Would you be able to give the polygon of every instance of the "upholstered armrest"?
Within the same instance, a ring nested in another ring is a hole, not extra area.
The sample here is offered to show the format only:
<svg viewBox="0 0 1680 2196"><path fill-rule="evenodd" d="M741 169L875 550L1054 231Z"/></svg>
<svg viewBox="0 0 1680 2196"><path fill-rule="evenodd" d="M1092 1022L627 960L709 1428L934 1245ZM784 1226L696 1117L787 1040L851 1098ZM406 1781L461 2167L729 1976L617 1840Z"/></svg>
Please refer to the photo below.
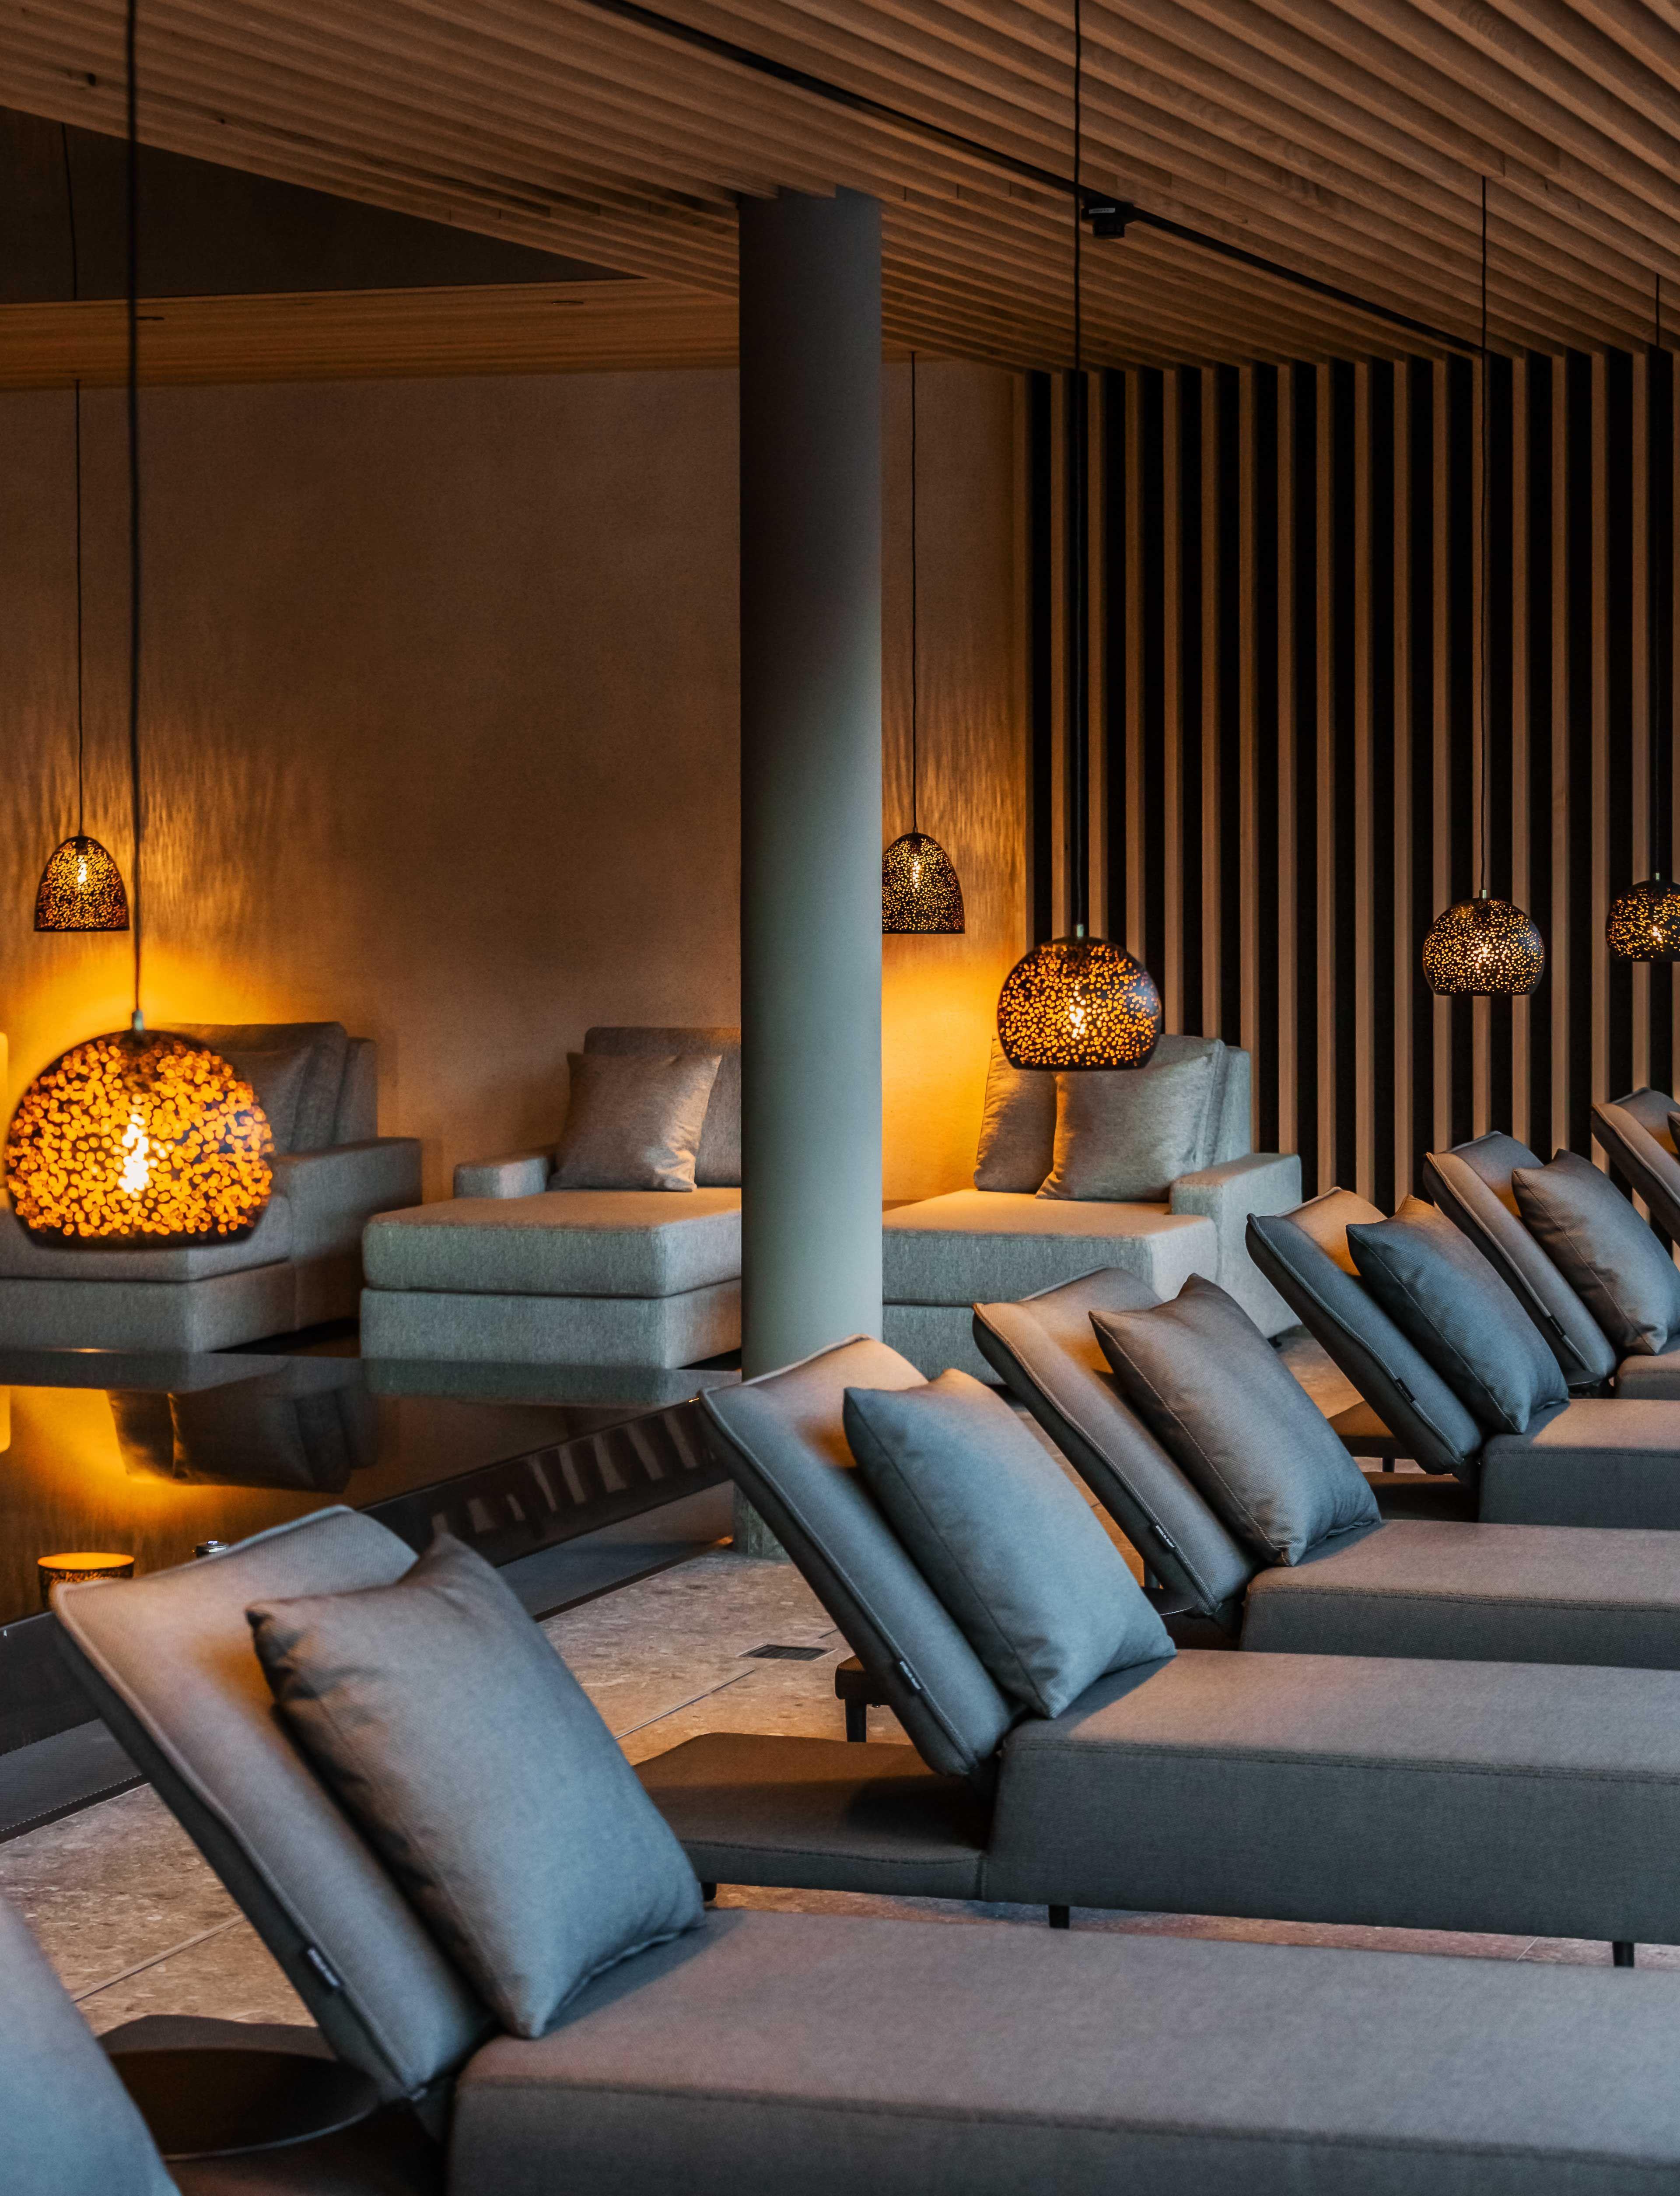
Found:
<svg viewBox="0 0 1680 2196"><path fill-rule="evenodd" d="M274 1165L276 1188L286 1196L292 1208L292 1257L294 1260L359 1251L363 1225L376 1213L413 1206L421 1203L421 1148L418 1139L378 1138L361 1142L276 1156Z"/></svg>
<svg viewBox="0 0 1680 2196"><path fill-rule="evenodd" d="M453 1195L458 1198L518 1198L546 1192L553 1161L552 1149L513 1154L459 1164L453 1173Z"/></svg>
<svg viewBox="0 0 1680 2196"><path fill-rule="evenodd" d="M1297 1154L1251 1153L1180 1178L1170 1188L1169 1208L1174 1214L1205 1216L1214 1221L1219 1245L1217 1280L1270 1337L1296 1323L1294 1313L1251 1262L1245 1243L1246 1223L1250 1214L1273 1215L1289 1212L1301 1203L1301 1167Z"/></svg>

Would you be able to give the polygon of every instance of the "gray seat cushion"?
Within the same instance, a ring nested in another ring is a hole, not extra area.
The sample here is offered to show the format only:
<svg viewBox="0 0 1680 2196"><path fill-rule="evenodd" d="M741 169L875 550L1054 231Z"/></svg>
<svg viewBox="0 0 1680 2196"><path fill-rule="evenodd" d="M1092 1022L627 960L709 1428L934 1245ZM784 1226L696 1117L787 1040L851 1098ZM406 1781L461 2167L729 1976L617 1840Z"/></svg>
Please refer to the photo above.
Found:
<svg viewBox="0 0 1680 2196"><path fill-rule="evenodd" d="M1602 1329L1527 1229L1518 1213L1514 1183L1515 1170L1540 1166L1539 1156L1510 1136L1491 1133L1425 1159L1424 1181L1436 1204L1492 1265L1540 1329L1571 1387L1597 1385L1614 1373L1618 1356Z"/></svg>
<svg viewBox="0 0 1680 2196"><path fill-rule="evenodd" d="M1164 1627L1095 1515L1029 1428L989 1389L961 1371L948 1371L920 1388L846 1390L843 1419L848 1444L869 1489L920 1569L1005 1693L1037 1715L1057 1715L1104 1673L1175 1652Z"/></svg>
<svg viewBox="0 0 1680 2196"><path fill-rule="evenodd" d="M569 2187L637 2196L1177 2196L1193 2188L1272 2196L1627 2196L1667 2187L1680 2147L1671 2067L1680 2049L1680 2002L1668 1974L1467 1960L979 1926L938 1928L884 1920L734 1912L713 1916L704 1931L593 1985L571 2017L540 2043L499 2040L476 2056L459 2087L452 2137L453 2185L526 2196L551 2188L559 2158Z"/></svg>
<svg viewBox="0 0 1680 2196"><path fill-rule="evenodd" d="M1214 1222L1200 1216L1173 1216L1159 1205L1072 1202L984 1191L958 1191L888 1211L883 1220L884 1293L889 1303L962 1305L1030 1295L1106 1265L1120 1267L1146 1281L1158 1297L1173 1296L1192 1272L1215 1276L1219 1253Z"/></svg>
<svg viewBox="0 0 1680 2196"><path fill-rule="evenodd" d="M1142 1070L1059 1073L1054 1154L1052 1171L1036 1193L1042 1197L1063 1199L1160 1201L1168 1199L1174 1182L1204 1165L1213 1141L1215 1054L1211 1049L1189 1057L1152 1061Z"/></svg>
<svg viewBox="0 0 1680 2196"><path fill-rule="evenodd" d="M1323 1553L1296 1567L1265 1571L1253 1582L1245 1611L1241 1644L1259 1651L1680 1668L1680 1553L1671 1534L1434 1522L1390 1522L1382 1530Z"/></svg>
<svg viewBox="0 0 1680 2196"><path fill-rule="evenodd" d="M1680 1403L1621 1398L1576 1400L1537 1421L1523 1436L1493 1436L1484 1449L1480 1514L1490 1522L1680 1531Z"/></svg>
<svg viewBox="0 0 1680 2196"><path fill-rule="evenodd" d="M1174 1303L1134 1312L1093 1311L1094 1332L1127 1399L1229 1529L1270 1562L1296 1563L1319 1542L1377 1525L1380 1516L1367 1482L1318 1408L1239 1307L1218 1286L1197 1278Z"/></svg>
<svg viewBox="0 0 1680 2196"><path fill-rule="evenodd" d="M1514 1186L1521 1216L1546 1253L1585 1303L1621 1355L1659 1354L1680 1335L1680 1272L1651 1229L1605 1173L1573 1152L1560 1151L1549 1166L1515 1170Z"/></svg>
<svg viewBox="0 0 1680 2196"><path fill-rule="evenodd" d="M247 1610L256 1650L287 1727L392 1869L437 1939L511 2033L536 2036L585 1982L620 1961L695 1926L702 1912L698 1885L675 1840L643 1791L600 1715L515 1595L483 1558L444 1532L400 1581L346 1592L258 1601Z"/></svg>
<svg viewBox="0 0 1680 2196"><path fill-rule="evenodd" d="M585 1032L585 1054L655 1055L690 1052L716 1053L721 1061L708 1100L694 1176L698 1188L741 1188L742 1078L740 1029L730 1026L598 1026Z"/></svg>
<svg viewBox="0 0 1680 2196"><path fill-rule="evenodd" d="M850 1387L909 1388L922 1385L921 1376L897 1353L868 1338L857 1338L793 1367L727 1390L709 1390L700 1401L722 1462L767 1522L886 1698L929 1766L944 1773L985 1775L1000 1740L1018 1714L896 1536L863 1482L845 1438L844 1393Z"/></svg>
<svg viewBox="0 0 1680 2196"><path fill-rule="evenodd" d="M174 2196L174 2188L140 2113L23 1921L0 1898L0 2183L26 2196Z"/></svg>
<svg viewBox="0 0 1680 2196"><path fill-rule="evenodd" d="M741 1268L741 1192L715 1188L678 1197L661 1191L552 1191L518 1199L459 1199L374 1217L364 1236L364 1268L370 1288L504 1295L665 1297L739 1278Z"/></svg>
<svg viewBox="0 0 1680 2196"><path fill-rule="evenodd" d="M0 1210L0 1279L58 1282L181 1283L240 1273L287 1261L292 1251L294 1216L291 1203L284 1194L274 1194L249 1235L240 1240L152 1249L57 1248L38 1244L27 1234L14 1212Z"/></svg>
<svg viewBox="0 0 1680 2196"><path fill-rule="evenodd" d="M265 1055L264 1076L283 1074L283 1055L303 1053L307 1061L295 1102L290 1141L281 1142L276 1130L277 1147L297 1153L329 1147L337 1141L339 1107L349 1063L350 1041L342 1023L304 1022L290 1024L176 1025L182 1034L197 1038L224 1055Z"/></svg>
<svg viewBox="0 0 1680 2196"><path fill-rule="evenodd" d="M978 1347L1013 1396L1030 1411L1161 1579L1210 1616L1230 1610L1259 1564L1259 1557L1233 1534L1189 1483L1166 1450L1125 1402L1090 1323L1094 1309L1141 1309L1157 1300L1152 1291L1127 1274L1107 1268L1014 1303L977 1304L973 1331Z"/></svg>
<svg viewBox="0 0 1680 2196"><path fill-rule="evenodd" d="M371 2073L386 2097L411 2095L460 2061L490 2026L490 2015L436 1945L391 1877L284 1731L251 1643L245 1609L261 1599L344 1592L394 1583L414 1561L409 1546L370 1517L335 1507L269 1531L204 1560L137 1578L56 1589L55 1605L71 1661L96 1708L239 1901L338 2054Z"/></svg>
<svg viewBox="0 0 1680 2196"><path fill-rule="evenodd" d="M1616 1395L1626 1400L1680 1401L1680 1349L1671 1349L1655 1355L1638 1355L1622 1361L1616 1372Z"/></svg>
<svg viewBox="0 0 1680 2196"><path fill-rule="evenodd" d="M1059 1719L1023 1723L1004 1747L987 1871L988 1898L1400 1927L1666 1943L1680 1941L1680 1880L1670 1862L1680 1827L1680 1671L1184 1650L1169 1665L1105 1679Z"/></svg>
<svg viewBox="0 0 1680 2196"><path fill-rule="evenodd" d="M690 1052L657 1056L569 1054L569 1108L547 1186L552 1189L690 1192L696 1188L696 1162L708 1100L721 1061L719 1055Z"/></svg>
<svg viewBox="0 0 1680 2196"><path fill-rule="evenodd" d="M1401 1451L1430 1471L1454 1473L1474 1483L1482 1436L1475 1421L1461 1401L1368 1292L1358 1276L1347 1243L1347 1227L1382 1220L1378 1209L1339 1188L1324 1193L1286 1216L1250 1216L1247 1240L1254 1261L1401 1444Z"/></svg>
<svg viewBox="0 0 1680 2196"><path fill-rule="evenodd" d="M1524 1432L1536 1412L1566 1401L1567 1390L1556 1358L1519 1301L1487 1259L1446 1216L1416 1198L1407 1198L1393 1220L1348 1227L1348 1244L1360 1276L1377 1300L1458 1394L1487 1431Z"/></svg>

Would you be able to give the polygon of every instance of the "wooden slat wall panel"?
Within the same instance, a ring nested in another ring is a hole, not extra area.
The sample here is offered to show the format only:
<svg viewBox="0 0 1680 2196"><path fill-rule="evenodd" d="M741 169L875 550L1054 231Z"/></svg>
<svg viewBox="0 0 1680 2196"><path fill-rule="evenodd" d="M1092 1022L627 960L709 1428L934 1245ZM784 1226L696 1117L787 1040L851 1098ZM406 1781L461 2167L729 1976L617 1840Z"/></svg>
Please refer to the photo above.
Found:
<svg viewBox="0 0 1680 2196"><path fill-rule="evenodd" d="M1309 1193L1341 1182L1389 1211L1417 1184L1423 1154L1490 1127L1510 1129L1547 1155L1562 1144L1591 1155L1590 1105L1642 1079L1673 1089L1676 971L1613 964L1602 944L1608 899L1654 865L1646 758L1643 602L1650 587L1671 621L1676 605L1677 390L1672 357L1617 351L1493 360L1489 398L1490 881L1530 908L1548 941L1547 975L1529 1001L1435 1001L1417 959L1432 915L1473 888L1479 376L1458 361L1250 367L1239 374L1110 373L1102 384L1108 459L1094 486L1111 549L1095 614L1111 637L1094 735L1106 743L1108 906L1096 910L1158 974L1172 1027L1217 1032L1254 1050L1256 1147L1299 1150Z"/></svg>

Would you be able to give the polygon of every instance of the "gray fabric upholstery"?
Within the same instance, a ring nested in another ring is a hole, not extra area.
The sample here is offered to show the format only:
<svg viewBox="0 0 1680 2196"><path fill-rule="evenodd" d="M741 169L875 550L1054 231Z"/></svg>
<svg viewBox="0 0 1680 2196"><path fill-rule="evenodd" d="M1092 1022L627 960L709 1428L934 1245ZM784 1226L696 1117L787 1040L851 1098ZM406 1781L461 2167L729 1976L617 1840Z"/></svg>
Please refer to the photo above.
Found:
<svg viewBox="0 0 1680 2196"><path fill-rule="evenodd" d="M704 1733L639 1765L636 1773L680 1841L701 1881L852 1891L878 1895L979 1898L989 1812L967 1778L930 1772L912 1746L714 1732Z"/></svg>
<svg viewBox="0 0 1680 2196"><path fill-rule="evenodd" d="M1537 1412L1565 1402L1567 1390L1557 1361L1519 1301L1491 1264L1446 1216L1416 1198L1407 1198L1392 1220L1348 1227L1347 1240L1358 1271L1369 1290L1452 1387L1487 1432L1523 1433Z"/></svg>
<svg viewBox="0 0 1680 2196"><path fill-rule="evenodd" d="M871 1500L851 1455L843 1429L843 1396L847 1387L908 1388L921 1384L915 1370L880 1343L859 1337L789 1368L701 1396L701 1409L718 1437L719 1457L770 1526L887 1698L915 1745L935 1771L967 1775L987 1765L1016 1713Z"/></svg>
<svg viewBox="0 0 1680 2196"><path fill-rule="evenodd" d="M456 1199L522 1198L546 1192L552 1166L552 1149L511 1154L458 1164L453 1170L452 1188Z"/></svg>
<svg viewBox="0 0 1680 2196"><path fill-rule="evenodd" d="M1546 1340L1570 1386L1596 1386L1614 1373L1617 1354L1586 1308L1533 1238L1518 1214L1514 1184L1515 1170L1540 1165L1539 1156L1511 1136L1495 1133L1483 1136L1442 1154L1428 1154L1423 1178L1436 1204L1486 1257L1518 1299Z"/></svg>
<svg viewBox="0 0 1680 2196"><path fill-rule="evenodd" d="M719 1055L720 1065L709 1098L696 1169L696 1184L701 1188L742 1187L741 1134L742 1112L741 1032L730 1026L598 1026L586 1031L583 1049L586 1055L656 1055L698 1051Z"/></svg>
<svg viewBox="0 0 1680 2196"><path fill-rule="evenodd" d="M1680 1334L1680 1272L1650 1228L1603 1172L1573 1152L1560 1151L1548 1167L1516 1170L1514 1185L1521 1214L1547 1255L1584 1301L1615 1348L1623 1355L1660 1354Z"/></svg>
<svg viewBox="0 0 1680 2196"><path fill-rule="evenodd" d="M368 2071L386 2096L413 2094L461 2060L489 2026L490 2017L437 1948L395 1884L285 1733L252 1648L245 1609L257 1601L390 1585L412 1566L411 1549L370 1517L331 1508L176 1569L55 1590L61 1640L95 1706L238 1900L338 2054Z"/></svg>
<svg viewBox="0 0 1680 2196"><path fill-rule="evenodd" d="M1217 1615L1239 1599L1258 1564L1257 1556L1234 1536L1189 1483L1166 1450L1126 1404L1092 1328L1091 1312L1142 1309L1154 1301L1151 1292L1126 1274L1101 1270L1016 1303L979 1304L973 1315L975 1341L1009 1392L1029 1410L1159 1577L1169 1586L1191 1595L1204 1615Z"/></svg>
<svg viewBox="0 0 1680 2196"><path fill-rule="evenodd" d="M1680 1879L1671 1863L1680 1827L1680 1672L1185 1650L1170 1664L1104 1679L1061 1718L1019 1725L1003 1750L986 1877L989 1898L1400 1927L1666 1943L1680 1941Z"/></svg>
<svg viewBox="0 0 1680 2196"><path fill-rule="evenodd" d="M888 1211L883 1219L884 1291L892 1303L961 1304L1032 1294L1103 1265L1119 1266L1145 1280L1158 1295L1173 1295L1192 1272L1215 1277L1218 1241L1211 1222L1197 1216L1172 1217L1160 1205L1065 1202L1002 1193L960 1190Z"/></svg>
<svg viewBox="0 0 1680 2196"><path fill-rule="evenodd" d="M1267 1336L1275 1336L1296 1323L1295 1313L1251 1260L1247 1240L1247 1222L1251 1213L1274 1214L1292 1211L1301 1202L1301 1162L1296 1154L1248 1153L1181 1176L1172 1186L1169 1210L1176 1216L1204 1216L1214 1222L1217 1236L1216 1278Z"/></svg>
<svg viewBox="0 0 1680 2196"><path fill-rule="evenodd" d="M975 1344L971 1307L886 1303L883 1305L882 1338L929 1378L944 1370L956 1367L990 1382L993 1373Z"/></svg>
<svg viewBox="0 0 1680 2196"><path fill-rule="evenodd" d="M292 1255L297 1260L349 1256L356 1260L359 1281L362 1231L369 1219L384 1212L415 1207L421 1197L421 1147L418 1139L386 1138L309 1153L279 1156L274 1162L275 1188L285 1194L292 1213Z"/></svg>
<svg viewBox="0 0 1680 2196"><path fill-rule="evenodd" d="M898 1536L1004 1692L1033 1713L1054 1717L1107 1672L1172 1655L1174 1644L1106 1531L1044 1448L1004 1401L968 1375L953 1370L923 1385L895 1390L846 1390L843 1425L853 1459Z"/></svg>
<svg viewBox="0 0 1680 2196"><path fill-rule="evenodd" d="M305 1042L282 1048L263 1049L225 1048L221 1054L237 1075L250 1084L270 1128L275 1150L286 1153L295 1148L299 1105L312 1063L312 1047Z"/></svg>
<svg viewBox="0 0 1680 2196"><path fill-rule="evenodd" d="M81 1348L201 1353L289 1331L297 1325L299 1268L285 1260L191 1281L0 1280L0 1331L12 1347Z"/></svg>
<svg viewBox="0 0 1680 2196"><path fill-rule="evenodd" d="M1057 1112L1056 1077L1049 1072L1017 1070L1009 1062L995 1032L991 1043L973 1184L979 1191L1034 1194L1053 1166Z"/></svg>
<svg viewBox="0 0 1680 2196"><path fill-rule="evenodd" d="M741 1283L732 1280L660 1297L512 1295L434 1290L366 1289L361 1296L361 1348L365 1357L526 1364L676 1367L690 1365L739 1347L742 1332Z"/></svg>
<svg viewBox="0 0 1680 2196"><path fill-rule="evenodd" d="M679 1196L660 1191L553 1191L527 1198L459 1199L378 1216L365 1232L363 1265L371 1289L435 1290L493 1295L665 1297L740 1278L741 1192L717 1188Z"/></svg>
<svg viewBox="0 0 1680 2196"><path fill-rule="evenodd" d="M1617 1372L1616 1391L1618 1397L1627 1400L1680 1401L1680 1349L1671 1349L1656 1355L1637 1355L1623 1360Z"/></svg>
<svg viewBox="0 0 1680 2196"><path fill-rule="evenodd" d="M309 1065L297 1104L291 1151L310 1151L330 1146L338 1140L340 1101L349 1059L350 1042L343 1025L336 1022L302 1022L291 1024L175 1025L182 1034L197 1038L219 1051L275 1054L297 1048L308 1049Z"/></svg>
<svg viewBox="0 0 1680 2196"><path fill-rule="evenodd" d="M1365 1479L1315 1405L1239 1308L1215 1285L1193 1279L1174 1303L1134 1311L1093 1310L1091 1323L1125 1397L1233 1534L1272 1561L1295 1564L1320 1541L1377 1524L1379 1513Z"/></svg>
<svg viewBox="0 0 1680 2196"><path fill-rule="evenodd" d="M141 1284L193 1281L242 1272L288 1259L293 1250L293 1211L284 1193L273 1196L251 1234L241 1240L163 1248L111 1249L49 1247L32 1241L12 1211L0 1211L0 1280ZM66 1345L76 1338L66 1333Z"/></svg>
<svg viewBox="0 0 1680 2196"><path fill-rule="evenodd" d="M1315 1556L1302 1565L1261 1573L1250 1591L1241 1638L1245 1650L1680 1669L1680 1552L1667 1532L1550 1529L1527 1525L1393 1521L1380 1531Z"/></svg>
<svg viewBox="0 0 1680 2196"><path fill-rule="evenodd" d="M720 1063L719 1055L690 1052L667 1056L570 1054L568 1111L556 1152L551 1187L557 1190L690 1192L696 1187L696 1162L709 1097Z"/></svg>
<svg viewBox="0 0 1680 2196"><path fill-rule="evenodd" d="M1579 1399L1538 1422L1523 1436L1494 1436L1484 1450L1480 1514L1490 1522L1668 1530L1680 1530L1680 1403L1616 1399Z"/></svg>
<svg viewBox="0 0 1680 2196"><path fill-rule="evenodd" d="M140 2114L20 1916L0 1898L0 2184L22 2196L174 2196L174 2187Z"/></svg>
<svg viewBox="0 0 1680 2196"><path fill-rule="evenodd" d="M1594 1107L1592 1115L1594 1138L1646 1203L1656 1224L1673 1237L1680 1237L1680 1162L1676 1156L1673 1099L1668 1095L1645 1086L1618 1100Z"/></svg>
<svg viewBox="0 0 1680 2196"><path fill-rule="evenodd" d="M400 1581L344 1592L258 1600L247 1609L257 1652L287 1727L391 1869L446 1950L511 2033L534 2037L592 1975L697 1923L702 1908L695 1875L592 1702L510 1588L481 1556L442 1532Z"/></svg>
<svg viewBox="0 0 1680 2196"><path fill-rule="evenodd" d="M1174 1182L1203 1165L1212 1145L1215 1055L1209 1050L1186 1058L1151 1063L1142 1070L1065 1073L1057 1076L1057 1117L1053 1169L1036 1194L1048 1199L1159 1202L1168 1198Z"/></svg>
<svg viewBox="0 0 1680 2196"><path fill-rule="evenodd" d="M1286 1216L1254 1216L1248 1228L1251 1256L1342 1372L1403 1444L1403 1451L1427 1469L1475 1480L1482 1435L1468 1409L1372 1297L1357 1276L1346 1241L1347 1225L1379 1221L1383 1216L1373 1205L1340 1188L1323 1193Z"/></svg>
<svg viewBox="0 0 1680 2196"><path fill-rule="evenodd" d="M986 1927L919 1928L891 1921L733 1912L712 1916L704 1931L592 1987L574 2016L539 2043L499 2039L477 2056L461 2083L451 2139L454 2185L501 2196L551 2196L559 2157L569 2187L635 2196L1182 2196L1192 2189L1267 2196L1633 2196L1669 2187L1680 2146L1671 2066L1680 2047L1680 2005L1667 1974L1289 1947Z"/></svg>

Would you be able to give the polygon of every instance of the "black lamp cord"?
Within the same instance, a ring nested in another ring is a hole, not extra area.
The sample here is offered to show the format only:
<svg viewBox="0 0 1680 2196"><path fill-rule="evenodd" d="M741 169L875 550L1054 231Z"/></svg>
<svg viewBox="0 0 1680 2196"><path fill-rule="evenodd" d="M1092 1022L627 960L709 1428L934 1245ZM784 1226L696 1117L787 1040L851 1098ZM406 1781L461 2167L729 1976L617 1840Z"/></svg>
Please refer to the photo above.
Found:
<svg viewBox="0 0 1680 2196"><path fill-rule="evenodd" d="M1070 928L1077 939L1086 936L1088 920L1088 494L1087 412L1082 353L1082 0L1073 0L1074 58L1073 117L1073 367L1068 387L1070 494L1069 593L1069 737L1066 795Z"/></svg>
<svg viewBox="0 0 1680 2196"><path fill-rule="evenodd" d="M128 0L125 28L126 107L126 251L127 372L126 402L129 480L130 652L129 740L133 855L129 899L132 940L134 1003L132 1026L137 1032L144 1027L141 1004L142 906L141 877L142 824L140 745L141 558L138 381L139 174L137 123L136 43L137 0Z"/></svg>
<svg viewBox="0 0 1680 2196"><path fill-rule="evenodd" d="M78 839L84 833L84 629L82 451L81 384L79 377L74 381L74 460L76 610ZM79 300L78 254L72 176L66 124L61 127L69 239L72 305Z"/></svg>
<svg viewBox="0 0 1680 2196"><path fill-rule="evenodd" d="M1487 339L1487 187L1485 175L1481 181L1481 324L1479 345L1481 387L1480 635L1480 678L1478 690L1478 752L1480 775L1478 812L1481 844L1478 852L1479 896L1485 899L1489 895L1491 817L1488 752L1488 720L1491 714L1492 671L1489 643L1490 606L1489 513L1491 497L1491 385Z"/></svg>
<svg viewBox="0 0 1680 2196"><path fill-rule="evenodd" d="M917 586L918 567L917 535L917 361L914 350L910 355L910 538L911 557L910 592L911 625L911 753L912 833L919 829L917 748L918 719L918 668L919 662Z"/></svg>

